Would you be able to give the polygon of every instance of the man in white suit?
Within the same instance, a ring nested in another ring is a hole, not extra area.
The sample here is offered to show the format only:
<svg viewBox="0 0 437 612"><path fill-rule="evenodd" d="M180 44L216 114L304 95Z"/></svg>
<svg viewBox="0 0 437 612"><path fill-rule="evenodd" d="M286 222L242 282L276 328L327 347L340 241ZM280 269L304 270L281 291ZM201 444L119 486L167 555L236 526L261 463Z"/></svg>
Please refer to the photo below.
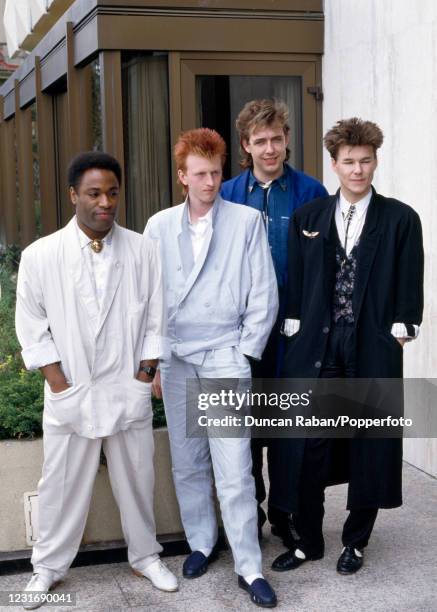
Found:
<svg viewBox="0 0 437 612"><path fill-rule="evenodd" d="M121 180L121 168L117 161L106 153L90 152L76 156L69 168L70 197L76 214L64 228L35 242L22 252L17 287L16 328L26 368L40 369L45 378L43 423L44 437L44 464L38 488L39 512L39 538L34 546L32 558L34 573L25 590L46 592L65 575L77 552L84 529L102 445L105 452L112 489L120 510L123 533L128 546L128 559L135 573L148 578L156 587L166 591L177 591L177 580L160 560L153 513L153 489L154 485L151 386L157 360L165 356L166 319L160 261L156 243L115 224ZM35 608L42 604L30 602L26 607Z"/></svg>
<svg viewBox="0 0 437 612"><path fill-rule="evenodd" d="M160 378L154 386L158 392L161 381L170 439L174 480L185 532L192 552L184 562L183 575L187 578L196 578L207 571L209 563L216 558L217 523L213 496L213 472L224 525L233 554L239 586L247 591L255 604L267 607L276 606L276 594L263 577L257 527L257 511L249 438L186 437L186 380L190 378L223 378L250 379L251 373L248 357L260 359L277 314L278 302L275 275L261 215L254 209L224 201L218 194L226 151L224 140L213 130L203 128L183 133L174 148L179 180L187 197L185 203L157 213L148 222L145 235L159 240L166 280L171 357L160 362Z"/></svg>

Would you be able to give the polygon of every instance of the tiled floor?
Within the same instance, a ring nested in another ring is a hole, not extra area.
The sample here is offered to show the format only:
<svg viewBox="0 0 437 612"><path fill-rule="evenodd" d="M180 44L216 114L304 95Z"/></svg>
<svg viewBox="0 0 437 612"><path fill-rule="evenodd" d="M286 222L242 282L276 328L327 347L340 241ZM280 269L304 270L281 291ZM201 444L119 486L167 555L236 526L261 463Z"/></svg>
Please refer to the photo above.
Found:
<svg viewBox="0 0 437 612"><path fill-rule="evenodd" d="M345 516L345 486L334 487L327 490L325 529L326 535L326 556L322 560L305 564L294 572L276 573L269 570L271 562L283 549L278 539L272 536L266 527L263 547L265 574L276 590L279 602L277 611L302 612L335 612L339 611L370 612L432 612L437 610L437 480L405 464L404 477L404 504L402 508L380 512L371 541L365 556L365 566L357 575L346 577L338 575L335 570L336 561L341 549L340 540L341 526ZM220 557L203 577L189 581L181 577L182 557L167 557L165 561L180 578L180 592L166 594L154 589L146 579L135 578L126 563L81 567L71 569L66 580L56 590L76 592L76 607L46 607L42 610L106 611L111 612L133 610L137 612L211 612L256 610L246 593L238 588L230 551L220 553ZM19 590L26 584L30 574L14 574L0 577L0 591ZM1 611L13 611L12 607L0 607Z"/></svg>

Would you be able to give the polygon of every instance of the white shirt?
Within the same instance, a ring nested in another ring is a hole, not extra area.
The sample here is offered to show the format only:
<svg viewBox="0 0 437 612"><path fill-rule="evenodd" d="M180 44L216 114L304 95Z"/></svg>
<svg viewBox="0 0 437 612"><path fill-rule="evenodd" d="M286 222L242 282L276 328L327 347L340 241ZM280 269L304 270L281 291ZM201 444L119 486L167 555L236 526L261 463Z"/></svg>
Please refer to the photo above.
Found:
<svg viewBox="0 0 437 612"><path fill-rule="evenodd" d="M372 196L372 190L355 204L355 210L350 222L346 240L346 232L347 224L346 217L351 205L340 191L339 199L337 200L335 214L335 221L339 238L343 248L346 242L346 254L349 255L359 238L363 229L369 204ZM414 338L409 336L406 328L403 323L396 323L392 325L391 333L394 337L409 340L416 338L419 332L419 326L414 325L415 334ZM300 328L300 319L284 319L283 332L285 336L291 336L298 332Z"/></svg>
<svg viewBox="0 0 437 612"><path fill-rule="evenodd" d="M103 298L107 284L112 258L112 228L103 239L103 249L97 254L89 245L93 242L80 228L77 223L78 235L82 254L94 286L95 296L101 310Z"/></svg>
<svg viewBox="0 0 437 612"><path fill-rule="evenodd" d="M346 253L348 256L357 242L361 234L364 224L369 204L372 196L371 190L364 198L355 203L355 211L350 221L347 236ZM340 191L340 196L336 204L335 219L338 235L343 248L345 246L347 222L346 217L351 205L344 197Z"/></svg>
<svg viewBox="0 0 437 612"><path fill-rule="evenodd" d="M193 252L193 256L195 263L202 249L208 229L212 224L212 206L207 214L202 217L198 218L196 222L191 222L190 209L188 205L188 218L190 234Z"/></svg>

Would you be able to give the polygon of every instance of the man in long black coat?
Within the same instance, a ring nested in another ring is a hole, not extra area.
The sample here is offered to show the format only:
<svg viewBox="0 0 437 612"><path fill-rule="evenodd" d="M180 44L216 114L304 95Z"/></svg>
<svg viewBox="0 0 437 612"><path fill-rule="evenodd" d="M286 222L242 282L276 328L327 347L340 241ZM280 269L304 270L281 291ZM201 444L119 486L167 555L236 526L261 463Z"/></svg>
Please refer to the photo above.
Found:
<svg viewBox="0 0 437 612"><path fill-rule="evenodd" d="M297 378L403 378L403 344L417 336L423 309L423 250L420 218L412 208L396 200L378 195L371 184L377 164L376 150L382 145L383 135L377 124L353 118L340 121L325 135L324 141L332 159L332 166L340 181L340 188L336 195L312 201L296 211L290 224L289 239L289 267L288 302L283 332L288 336L283 376ZM300 536L298 547L279 556L271 566L278 571L294 569L307 560L320 559L324 553L324 541L322 532L324 489L329 483L349 481L347 508L349 512L342 534L343 549L336 568L342 574L352 574L362 566L364 548L369 540L379 508L393 508L402 505L402 442L401 438L340 440L312 438L280 441L278 452L285 443L293 446L295 459L283 484L290 511L296 514L296 526Z"/></svg>

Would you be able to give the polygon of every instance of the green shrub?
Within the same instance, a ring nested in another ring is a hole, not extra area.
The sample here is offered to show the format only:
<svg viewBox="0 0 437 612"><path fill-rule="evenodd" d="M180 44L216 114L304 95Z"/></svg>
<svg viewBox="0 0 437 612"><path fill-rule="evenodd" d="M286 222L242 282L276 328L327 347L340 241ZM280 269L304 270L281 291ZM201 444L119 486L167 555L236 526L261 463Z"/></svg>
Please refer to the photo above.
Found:
<svg viewBox="0 0 437 612"><path fill-rule="evenodd" d="M16 277L20 256L20 249L15 246L0 249L0 285L1 289L0 308L0 439L16 438L21 439L30 439L42 435L43 387L44 383L43 378L39 371L27 371L24 367L21 356L21 349L15 333L15 309ZM163 404L161 400L153 399L153 427L160 427L166 424Z"/></svg>
<svg viewBox="0 0 437 612"><path fill-rule="evenodd" d="M166 426L166 421L163 401L152 397L153 412L153 427L156 428Z"/></svg>
<svg viewBox="0 0 437 612"><path fill-rule="evenodd" d="M22 369L18 371L11 355L1 366L0 375L0 439L14 438L27 439L42 436L43 387L43 379L39 371L29 371Z"/></svg>
<svg viewBox="0 0 437 612"><path fill-rule="evenodd" d="M13 246L0 249L0 284L1 288L0 311L0 439L15 438L33 438L42 434L43 386L43 379L39 372L25 371L21 357L19 344L15 334L14 321L16 282L16 277L20 256L20 247Z"/></svg>

